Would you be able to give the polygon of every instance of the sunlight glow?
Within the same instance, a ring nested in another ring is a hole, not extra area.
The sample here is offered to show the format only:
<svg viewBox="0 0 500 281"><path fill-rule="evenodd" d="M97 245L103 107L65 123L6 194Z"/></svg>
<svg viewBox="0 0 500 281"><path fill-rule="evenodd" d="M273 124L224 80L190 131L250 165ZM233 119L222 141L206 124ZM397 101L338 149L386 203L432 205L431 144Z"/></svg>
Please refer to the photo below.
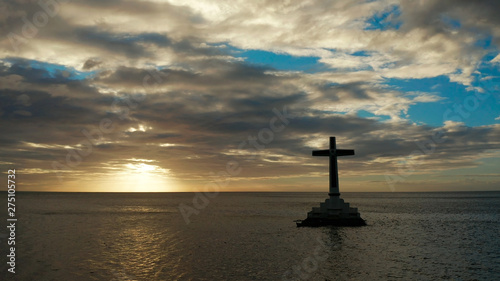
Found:
<svg viewBox="0 0 500 281"><path fill-rule="evenodd" d="M150 126L146 126L141 124L138 127L138 128L131 127L125 131L130 132L131 132L131 133L139 131L140 132L147 132L145 131L150 130L154 128Z"/></svg>
<svg viewBox="0 0 500 281"><path fill-rule="evenodd" d="M140 159L131 158L133 159L127 159L128 163L118 165L118 169L107 178L112 181L107 188L109 191L124 192L168 192L177 191L177 187L172 178L169 170L153 164L156 160Z"/></svg>

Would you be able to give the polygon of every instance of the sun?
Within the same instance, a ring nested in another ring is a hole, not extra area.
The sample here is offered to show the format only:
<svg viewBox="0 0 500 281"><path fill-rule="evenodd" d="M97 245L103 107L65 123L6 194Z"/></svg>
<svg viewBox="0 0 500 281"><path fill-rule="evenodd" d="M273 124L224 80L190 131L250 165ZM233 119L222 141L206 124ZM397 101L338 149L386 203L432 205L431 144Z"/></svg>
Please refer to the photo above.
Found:
<svg viewBox="0 0 500 281"><path fill-rule="evenodd" d="M156 161L144 159L133 159L126 159L131 162L121 165L110 177L112 186L108 187L114 191L121 192L169 192L176 191L176 187L169 170L156 165Z"/></svg>

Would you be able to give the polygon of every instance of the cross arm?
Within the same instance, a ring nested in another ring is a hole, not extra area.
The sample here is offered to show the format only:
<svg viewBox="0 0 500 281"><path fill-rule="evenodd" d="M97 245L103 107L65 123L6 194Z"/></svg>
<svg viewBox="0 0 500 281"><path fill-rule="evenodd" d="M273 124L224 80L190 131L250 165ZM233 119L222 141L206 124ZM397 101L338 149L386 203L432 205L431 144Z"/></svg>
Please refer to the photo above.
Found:
<svg viewBox="0 0 500 281"><path fill-rule="evenodd" d="M313 149L312 154L312 156L330 156L330 151L328 150L316 150L314 151Z"/></svg>
<svg viewBox="0 0 500 281"><path fill-rule="evenodd" d="M341 149L337 149L336 152L337 156L342 156L355 155L354 150Z"/></svg>
<svg viewBox="0 0 500 281"><path fill-rule="evenodd" d="M354 150L338 149L336 151L336 156L342 156L355 155ZM330 150L314 150L316 151L312 151L312 156L330 156Z"/></svg>

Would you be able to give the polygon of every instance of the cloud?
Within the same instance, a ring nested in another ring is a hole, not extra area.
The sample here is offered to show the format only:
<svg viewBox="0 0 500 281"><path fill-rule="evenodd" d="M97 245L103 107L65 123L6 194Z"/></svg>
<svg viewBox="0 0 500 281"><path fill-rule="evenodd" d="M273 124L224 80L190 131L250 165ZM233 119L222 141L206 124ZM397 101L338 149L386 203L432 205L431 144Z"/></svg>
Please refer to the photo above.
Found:
<svg viewBox="0 0 500 281"><path fill-rule="evenodd" d="M436 153L424 156L422 170L448 169L474 165L473 161L497 145L489 141L498 137L500 126L469 128L451 122L441 129L398 122L383 123L350 115L333 114L327 109L320 109L323 104L369 104L380 99L383 92L368 91L369 85L358 83L331 85L315 85L320 97L313 101L302 91L295 89L295 94L282 85L290 83L290 77L267 77L265 69L226 63L212 70L207 76L183 71L160 70L170 74L161 87L164 92L150 93L130 111L128 117L122 120L117 113L112 112L112 99L109 94L97 93L91 86L82 86L81 94L63 97L46 92L22 91L29 98L30 104L19 103L16 98L21 92L14 89L2 92L3 119L21 129L17 130L9 129L11 138L2 138L10 152L5 157L29 169L49 169L52 161L65 161L68 150L81 150L79 143L86 139L81 130L93 131L104 117L113 120L115 131L103 135L102 144L95 147L93 154L79 166L69 178L77 178L81 171L98 174L101 167L110 161L120 161L124 152L134 151L133 158L157 160L178 177L185 175L200 180L215 167L223 167L227 161L236 160L248 168L243 178L255 178L270 177L274 174L311 176L318 172L318 165L310 156L310 150L320 148L310 146L310 141L329 135L339 135L339 144L356 148L357 158L346 165L351 174L373 174L391 171L392 167L418 148L417 142L426 142L431 138L433 130L445 130L447 141L436 148ZM269 120L274 116L273 108L281 109L286 105L296 116L281 134L276 134L272 143L252 159L250 147L243 150L236 148L251 135L257 137L260 130L269 126ZM144 75L148 72L141 69L119 68L106 76L78 82L124 88L140 84L140 78L135 83L133 79ZM20 72L14 64L6 70L6 77L13 71L31 86L64 84L58 79L44 81L44 75ZM14 112L20 109L31 110L32 116L18 116ZM191 85L192 96L179 92ZM44 128L44 134L33 134L41 124ZM261 93L255 90L267 87L275 90ZM165 138L170 143L182 145L164 146ZM391 97L397 101L397 92L393 91ZM362 170L358 163L364 163ZM234 150L236 154L227 153ZM129 128L145 128L133 130Z"/></svg>
<svg viewBox="0 0 500 281"><path fill-rule="evenodd" d="M30 38L23 35L23 28L42 8L36 3L8 2L0 12L1 29L0 98L0 129L8 133L0 136L2 160L14 163L41 182L54 183L57 179L51 166L54 161L66 163L69 152L89 150L84 141L92 141L84 131L99 139L76 168L63 172L67 181L76 181L85 174L102 176L113 172L113 166L125 171L130 158L154 161L154 169L165 171L172 177L200 182L212 171L224 168L228 161L238 161L245 171L236 181L274 179L278 177L314 177L323 172L321 162L310 157L310 149L324 148L329 135L337 135L339 145L356 148L356 158L344 159L346 173L353 176L373 175L380 176L405 166L414 151L420 151L417 174L433 174L438 171L477 166L477 161L498 148L499 125L469 127L451 121L437 127L415 123L407 118L412 106L447 101L437 93L422 91L405 91L389 83L390 79L421 79L446 75L452 80L467 86L474 81L474 72L489 48L477 44L490 35L497 47L500 33L495 13L496 1L479 1L474 6L468 1L316 1L290 2L168 1L73 1L61 3L60 9ZM239 51L251 49L296 56L316 57L321 68L314 72L278 70L269 65L258 65L237 55ZM294 115L281 131L274 133L269 143L250 144L249 138L255 140L284 107ZM442 132L444 141L434 146L432 154L424 151L435 132ZM27 40L14 49L7 35L13 32ZM96 133L102 120L111 120L113 129L105 133ZM387 14L382 29L373 25L374 16ZM359 112L367 112L374 117L362 118ZM244 149L238 148L243 142L247 143Z"/></svg>
<svg viewBox="0 0 500 281"><path fill-rule="evenodd" d="M447 75L453 80L468 85L472 82L471 75L485 52L476 42L491 36L496 39L500 33L494 11L497 3L490 1L479 1L472 4L468 1L432 1L407 3L403 1L360 1L319 3L315 2L285 3L270 1L259 3L242 2L236 6L226 1L181 2L131 1L117 1L106 4L84 1L72 1L59 4L61 8L37 34L17 52L11 50L8 40L4 40L4 56L17 56L68 65L81 70L89 60L98 61L104 66L120 66L143 67L149 64L169 65L176 64L185 65L188 60L201 60L218 56L230 59L231 55L220 48L214 48L211 44L227 43L241 49L257 49L291 54L297 56L318 56L320 61L335 69L366 69L379 72L386 77L417 79ZM22 10L22 13L7 13L3 16L7 22L16 24L5 27L5 32L21 30L24 24L23 17L31 17L43 8L36 4L26 6L13 2L7 5L6 11ZM399 28L365 30L366 22L377 14L395 11L400 12L385 20L403 22ZM363 56L351 55L360 51L366 52ZM114 5L119 5L120 9L116 10ZM73 49L70 54L65 49Z"/></svg>

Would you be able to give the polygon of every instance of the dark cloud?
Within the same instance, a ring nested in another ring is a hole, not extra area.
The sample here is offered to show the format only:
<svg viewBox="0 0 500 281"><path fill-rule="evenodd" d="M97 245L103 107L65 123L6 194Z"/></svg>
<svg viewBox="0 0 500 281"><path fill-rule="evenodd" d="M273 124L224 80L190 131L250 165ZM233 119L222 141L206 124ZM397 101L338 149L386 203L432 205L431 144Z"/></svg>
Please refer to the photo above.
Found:
<svg viewBox="0 0 500 281"><path fill-rule="evenodd" d="M365 172L391 170L392 159L386 164L379 164L377 160L405 157L418 148L417 142L426 142L435 128L401 123L382 123L375 120L346 115L334 115L316 110L308 110L306 107L322 101L311 101L298 89L290 92L270 91L262 92L241 88L241 83L248 85L281 85L290 81L289 77L273 77L265 73L267 69L220 62L221 68L207 77L202 74L168 69L154 70L157 74L168 74L162 86L193 86L199 94L196 98L181 91L149 93L129 111L127 118L121 119L111 106L116 99L108 95L96 92L90 85L95 82L104 85L138 85L141 81L140 77L151 74L150 70L121 67L104 77L80 81L74 85L82 94L75 96L55 96L43 91L1 90L3 118L17 129L9 128L9 137L3 137L1 141L11 149L5 158L29 167L32 160L47 161L45 168L54 160L64 162L68 149L80 149L76 145L86 139L81 130L94 131L104 117L114 121L115 130L103 136L104 143L95 146L93 154L78 168L96 172L104 163L126 155L148 159L169 159L172 171L179 174L189 174L195 169L201 174L210 172L214 167L223 167L229 160L237 160L248 167L245 177L266 177L278 172L284 175L298 173L307 174L318 170L310 156L310 149L321 149L307 144L312 136L337 136L344 140L343 145L355 148L357 152L356 162L365 163ZM426 155L431 167L437 169L449 166L445 162L433 160L448 159L457 167L471 164L471 160L459 158L466 156L476 155L496 147L488 141L498 136L500 128L494 127L468 128L459 126L445 135L447 140L432 154ZM258 145L266 148L253 157L247 155L253 150L249 144L243 149L238 149L239 145L250 137L258 138L259 131L269 127L270 120L276 116L272 109L282 110L286 105L295 116L281 133L275 133L272 143ZM364 84L354 83L350 84L322 86L318 88L332 103L345 98L353 101L370 99L363 90ZM47 81L43 71L28 70L19 64L4 70L3 77L15 73L31 84L65 84L57 79ZM29 97L29 107L17 101L21 95ZM297 158L296 162L282 163L283 157ZM30 111L31 116L14 114L20 110ZM13 147L28 149L21 153L12 153ZM226 85L223 93L218 92L220 85ZM225 75L236 69L235 75ZM159 146L169 142L172 146ZM236 154L226 154L234 149ZM127 104L123 102L119 105L123 107ZM39 146L29 146L28 142ZM122 93L122 99L128 96ZM355 163L347 166L356 167ZM332 100L332 96L340 97Z"/></svg>
<svg viewBox="0 0 500 281"><path fill-rule="evenodd" d="M100 65L102 62L98 60L93 59L89 59L84 63L83 68L85 70L89 70Z"/></svg>
<svg viewBox="0 0 500 281"><path fill-rule="evenodd" d="M368 99L373 99L366 93L367 89L373 89L374 85L369 83L363 82L351 82L353 83L348 83L332 85L330 84L322 85L318 88L324 94L326 98L333 101L355 99L353 100Z"/></svg>
<svg viewBox="0 0 500 281"><path fill-rule="evenodd" d="M402 13L398 19L403 23L402 28L404 32L411 29L423 28L434 33L443 33L450 34L454 32L469 32L473 35L477 36L488 37L493 35L496 43L499 44L498 35L494 30L498 28L500 21L496 11L500 10L500 2L493 0L480 0L476 1L460 0L446 0L442 1L436 0L431 1L402 1L400 5ZM457 25L461 25L459 30Z"/></svg>
<svg viewBox="0 0 500 281"><path fill-rule="evenodd" d="M80 27L73 29L63 36L71 38L72 39L77 42L87 45L90 47L95 47L122 54L131 59L143 57L151 57L151 54L143 44L151 43L161 47L165 47L171 44L170 40L167 36L155 33L143 33L137 34L123 33L109 32L101 30L99 27Z"/></svg>

